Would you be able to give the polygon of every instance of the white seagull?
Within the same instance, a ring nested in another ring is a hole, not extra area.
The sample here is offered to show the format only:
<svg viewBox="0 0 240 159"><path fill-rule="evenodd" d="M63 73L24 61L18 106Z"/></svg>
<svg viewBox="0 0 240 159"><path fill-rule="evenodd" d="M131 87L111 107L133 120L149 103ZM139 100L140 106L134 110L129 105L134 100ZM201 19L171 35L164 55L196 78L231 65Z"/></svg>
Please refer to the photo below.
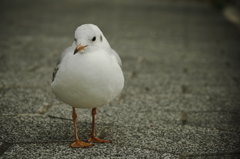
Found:
<svg viewBox="0 0 240 159"><path fill-rule="evenodd" d="M71 106L72 106L72 116L74 125L75 141L71 145L71 147L86 147L93 146L93 144L80 141L78 135L76 124L77 116L75 108L92 108L92 130L89 136L88 142L107 143L112 142L110 141L101 139L95 136L95 124L96 108L105 105L115 98L122 90L124 86L124 76L121 68L122 62L117 52L112 49L101 31L96 25L90 24L85 24L78 27L75 32L75 39L70 47L66 48L61 54L53 73L53 77L51 87L53 92L58 99Z"/></svg>

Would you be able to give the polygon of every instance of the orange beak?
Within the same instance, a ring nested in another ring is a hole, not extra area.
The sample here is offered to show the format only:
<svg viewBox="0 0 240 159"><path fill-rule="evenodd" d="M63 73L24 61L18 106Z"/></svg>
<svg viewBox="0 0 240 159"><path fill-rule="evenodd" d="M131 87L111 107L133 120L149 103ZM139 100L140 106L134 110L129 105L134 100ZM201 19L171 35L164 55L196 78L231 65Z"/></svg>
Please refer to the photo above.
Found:
<svg viewBox="0 0 240 159"><path fill-rule="evenodd" d="M76 48L74 52L74 54L75 54L80 51L83 50L85 49L83 48L85 48L89 45L84 46L83 47L80 43Z"/></svg>

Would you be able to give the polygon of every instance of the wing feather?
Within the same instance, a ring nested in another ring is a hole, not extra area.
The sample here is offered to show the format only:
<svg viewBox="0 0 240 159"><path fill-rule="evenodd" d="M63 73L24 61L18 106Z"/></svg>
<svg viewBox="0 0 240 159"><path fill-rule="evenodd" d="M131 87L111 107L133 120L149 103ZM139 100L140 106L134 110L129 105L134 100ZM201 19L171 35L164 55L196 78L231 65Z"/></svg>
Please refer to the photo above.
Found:
<svg viewBox="0 0 240 159"><path fill-rule="evenodd" d="M120 67L122 67L122 63L121 59L116 51L112 49L112 53L115 58L117 61Z"/></svg>
<svg viewBox="0 0 240 159"><path fill-rule="evenodd" d="M73 54L74 50L73 46L72 46L70 47L69 47L62 51L57 61L57 63L54 69L52 77L52 82L53 82L57 73L62 60L62 59L72 52Z"/></svg>

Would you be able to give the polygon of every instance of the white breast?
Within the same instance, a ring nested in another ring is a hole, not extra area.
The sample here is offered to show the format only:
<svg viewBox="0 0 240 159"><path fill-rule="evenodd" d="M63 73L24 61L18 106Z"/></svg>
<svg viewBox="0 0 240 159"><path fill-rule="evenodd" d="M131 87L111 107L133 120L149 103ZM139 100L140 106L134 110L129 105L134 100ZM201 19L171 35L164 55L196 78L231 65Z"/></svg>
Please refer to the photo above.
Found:
<svg viewBox="0 0 240 159"><path fill-rule="evenodd" d="M70 54L63 59L60 66L55 78L52 84L52 90L58 99L62 101L71 106L79 108L92 108L104 105L108 103L120 93L123 88L124 84L124 79L123 74L121 68L111 55L103 51L98 51L98 52L82 54L78 53L74 55Z"/></svg>

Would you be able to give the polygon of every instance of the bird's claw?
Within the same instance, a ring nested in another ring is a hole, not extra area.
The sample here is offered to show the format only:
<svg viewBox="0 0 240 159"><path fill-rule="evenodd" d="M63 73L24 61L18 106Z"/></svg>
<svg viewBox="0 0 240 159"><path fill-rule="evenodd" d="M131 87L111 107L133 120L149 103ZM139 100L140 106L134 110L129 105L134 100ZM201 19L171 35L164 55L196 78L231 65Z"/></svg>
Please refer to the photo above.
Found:
<svg viewBox="0 0 240 159"><path fill-rule="evenodd" d="M80 141L81 140L76 140L75 142L71 144L71 147L74 148L83 148L87 147L94 146L94 144L92 144Z"/></svg>
<svg viewBox="0 0 240 159"><path fill-rule="evenodd" d="M93 136L89 138L88 141L88 142L101 143L111 143L111 141L107 140L101 139L95 136Z"/></svg>

